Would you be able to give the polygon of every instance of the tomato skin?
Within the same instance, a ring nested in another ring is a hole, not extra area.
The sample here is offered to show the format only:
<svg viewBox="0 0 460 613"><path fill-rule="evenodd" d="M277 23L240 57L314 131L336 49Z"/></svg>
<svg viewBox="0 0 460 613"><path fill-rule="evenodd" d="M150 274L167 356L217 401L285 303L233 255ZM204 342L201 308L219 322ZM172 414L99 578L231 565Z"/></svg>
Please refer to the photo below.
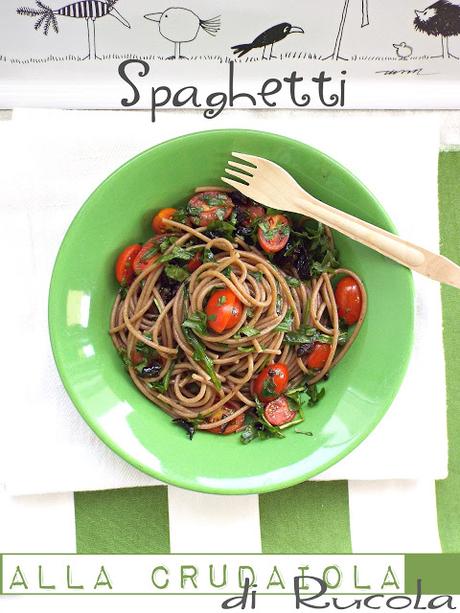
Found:
<svg viewBox="0 0 460 613"><path fill-rule="evenodd" d="M122 285L129 285L134 278L133 262L141 249L141 244L134 244L125 248L120 254L117 259L115 270L115 274L118 282Z"/></svg>
<svg viewBox="0 0 460 613"><path fill-rule="evenodd" d="M266 215L266 211L262 206L258 205L240 205L239 210L241 213L238 219L242 226L249 227L252 223L258 219L262 219Z"/></svg>
<svg viewBox="0 0 460 613"><path fill-rule="evenodd" d="M240 319L243 311L243 307L240 301L232 291L226 288L214 291L211 295L206 306L206 314L208 318L208 327L216 333L222 333L224 330L232 328Z"/></svg>
<svg viewBox="0 0 460 613"><path fill-rule="evenodd" d="M244 412L232 420L223 425L207 430L214 434L224 435L228 435L234 433L238 430L243 427L244 423ZM208 421L210 423L216 422L221 420L235 412L236 412L237 408L232 402L232 406L226 406L216 412Z"/></svg>
<svg viewBox="0 0 460 613"><path fill-rule="evenodd" d="M188 271L188 272L192 273L199 268L202 264L202 255L200 252L196 252L194 256L191 260L187 262L186 267Z"/></svg>
<svg viewBox="0 0 460 613"><path fill-rule="evenodd" d="M224 220L229 218L234 207L233 202L226 192L209 191L199 193L191 198L188 205L188 209L196 209L197 211L192 211L191 215L191 219L194 225L198 227L208 226L211 223L220 219Z"/></svg>
<svg viewBox="0 0 460 613"><path fill-rule="evenodd" d="M287 366L282 363L276 363L265 367L259 374L255 380L253 386L253 391L262 403L267 403L273 400L283 393L288 384L289 374ZM273 393L267 393L267 390L264 390L264 385L265 387L271 378L272 383L269 385L274 389Z"/></svg>
<svg viewBox="0 0 460 613"><path fill-rule="evenodd" d="M313 349L308 356L306 360L306 366L312 369L319 370L323 368L329 357L331 350L331 345L318 342L314 344Z"/></svg>
<svg viewBox="0 0 460 613"><path fill-rule="evenodd" d="M296 412L290 409L288 401L284 396L280 396L266 405L264 411L264 417L272 426L282 426L292 421L296 416Z"/></svg>
<svg viewBox="0 0 460 613"><path fill-rule="evenodd" d="M337 285L335 291L335 296L337 304L339 317L348 325L352 325L356 323L360 317L362 306L362 299L360 287L354 278L350 276L346 276L341 279Z"/></svg>
<svg viewBox="0 0 460 613"><path fill-rule="evenodd" d="M164 219L171 219L174 215L177 212L175 208L164 208L155 215L152 220L152 227L153 231L157 234L163 234L170 230L163 222Z"/></svg>
<svg viewBox="0 0 460 613"><path fill-rule="evenodd" d="M144 244L133 261L133 265L134 273L138 275L160 257L160 253L156 253L151 256L148 259L144 260L144 256L151 250L155 248L160 241L160 237L153 237Z"/></svg>
<svg viewBox="0 0 460 613"><path fill-rule="evenodd" d="M282 250L286 245L289 239L290 229L289 221L287 217L279 214L280 215L270 215L265 217L264 221L268 226L271 231L278 226L281 229L272 237L268 239L260 225L259 224L258 233L258 242L262 249L267 253L276 253Z"/></svg>

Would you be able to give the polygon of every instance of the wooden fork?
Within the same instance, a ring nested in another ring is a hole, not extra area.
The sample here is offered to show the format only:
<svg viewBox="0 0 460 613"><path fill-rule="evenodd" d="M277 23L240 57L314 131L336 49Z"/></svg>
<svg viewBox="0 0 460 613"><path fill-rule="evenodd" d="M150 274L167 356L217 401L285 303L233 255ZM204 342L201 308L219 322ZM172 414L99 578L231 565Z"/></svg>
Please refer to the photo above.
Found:
<svg viewBox="0 0 460 613"><path fill-rule="evenodd" d="M223 181L253 200L270 207L288 212L298 213L313 218L326 225L415 271L437 281L460 288L460 266L443 256L431 252L421 247L402 239L391 233L328 205L315 198L303 189L282 167L264 158L232 151L233 156L245 162L228 161L229 168L224 169L227 174L236 177L238 181L222 176Z"/></svg>

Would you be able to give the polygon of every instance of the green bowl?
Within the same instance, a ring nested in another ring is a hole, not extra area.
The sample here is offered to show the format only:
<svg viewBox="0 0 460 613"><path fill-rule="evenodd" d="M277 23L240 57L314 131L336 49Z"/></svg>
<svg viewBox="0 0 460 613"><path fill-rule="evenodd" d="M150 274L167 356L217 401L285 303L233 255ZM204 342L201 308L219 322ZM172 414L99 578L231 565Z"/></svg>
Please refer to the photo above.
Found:
<svg viewBox="0 0 460 613"><path fill-rule="evenodd" d="M360 334L344 360L332 371L323 400L313 408L307 408L301 430L312 432L313 436L303 436L288 428L285 438L241 444L237 435L222 437L200 432L191 442L180 428L173 426L169 417L151 403L135 388L113 346L108 332L109 316L117 288L114 273L115 260L122 247L149 237L152 214L156 209L183 204L197 185L217 184L232 151L241 151L265 157L281 165L304 187L317 198L387 230L395 232L393 224L377 201L361 183L345 169L322 153L300 142L268 133L244 130L217 130L187 135L156 146L132 159L106 179L88 199L73 221L60 248L52 277L49 300L49 325L54 357L64 385L79 412L98 436L119 455L139 469L165 482L197 491L226 494L260 493L293 485L320 473L344 457L360 444L375 427L393 401L405 373L412 345L414 316L414 295L411 272L368 248L337 234L336 239L342 263L359 274L365 283L369 298L369 310Z"/></svg>

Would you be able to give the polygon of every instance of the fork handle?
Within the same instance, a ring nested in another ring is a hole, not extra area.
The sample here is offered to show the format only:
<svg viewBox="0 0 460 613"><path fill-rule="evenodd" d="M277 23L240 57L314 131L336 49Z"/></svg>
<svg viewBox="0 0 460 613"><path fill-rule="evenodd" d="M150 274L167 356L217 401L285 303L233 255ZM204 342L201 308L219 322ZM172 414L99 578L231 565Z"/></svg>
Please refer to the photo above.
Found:
<svg viewBox="0 0 460 613"><path fill-rule="evenodd" d="M436 254L403 239L391 233L328 205L305 193L300 196L296 197L294 201L299 213L312 217L326 225L413 270L434 280L460 288L460 266L443 256Z"/></svg>

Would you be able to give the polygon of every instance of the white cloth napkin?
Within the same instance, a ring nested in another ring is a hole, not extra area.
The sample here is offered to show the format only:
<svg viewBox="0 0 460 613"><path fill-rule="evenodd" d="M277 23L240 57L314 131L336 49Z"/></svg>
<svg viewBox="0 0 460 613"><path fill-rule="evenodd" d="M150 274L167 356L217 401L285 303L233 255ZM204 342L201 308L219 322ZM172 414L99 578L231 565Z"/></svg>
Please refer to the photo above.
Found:
<svg viewBox="0 0 460 613"><path fill-rule="evenodd" d="M10 494L28 494L127 487L158 483L117 457L90 430L71 403L61 383L52 358L47 327L47 300L50 276L57 250L71 219L92 190L113 170L138 152L171 137L203 129L238 127L274 131L303 141L321 149L352 170L382 202L403 237L438 251L437 162L439 143L439 116L428 113L341 112L335 113L282 111L266 112L235 111L227 113L213 123L194 112L163 112L152 125L146 112L130 112L15 110L12 120L0 122L0 239L4 251L1 314L4 325L4 375L0 429L4 436L0 452L0 477ZM444 370L439 285L417 277L417 309L415 346L409 370L396 400L378 427L352 454L316 478L320 479L389 479L444 478L447 473L447 447Z"/></svg>

